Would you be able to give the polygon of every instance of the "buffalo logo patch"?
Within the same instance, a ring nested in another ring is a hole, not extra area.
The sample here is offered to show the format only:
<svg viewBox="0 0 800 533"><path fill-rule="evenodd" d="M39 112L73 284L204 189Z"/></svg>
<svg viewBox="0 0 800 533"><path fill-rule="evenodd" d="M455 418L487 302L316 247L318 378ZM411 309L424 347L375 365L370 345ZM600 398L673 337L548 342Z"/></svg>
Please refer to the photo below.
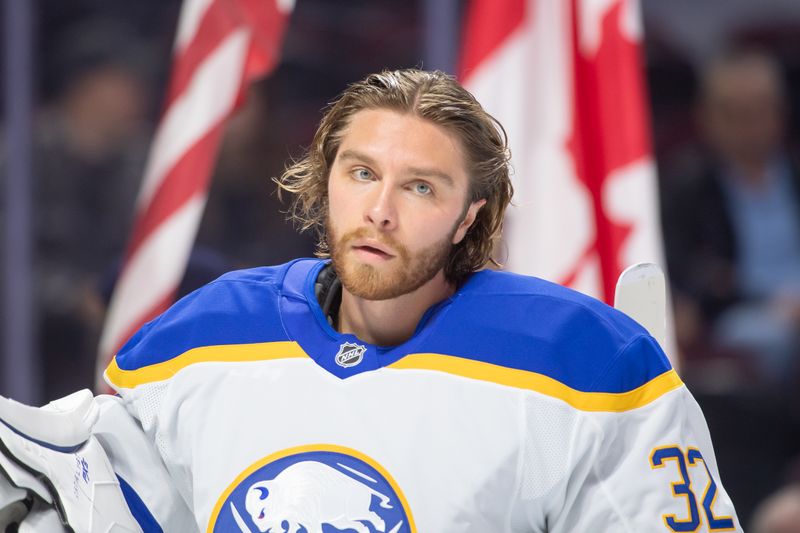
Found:
<svg viewBox="0 0 800 533"><path fill-rule="evenodd" d="M242 473L217 502L211 519L209 531L218 532L240 531L244 533L262 532L325 533L345 532L368 533L417 533L405 498L391 476L376 462L355 450L331 445L319 445L293 448L270 456L258 462Z"/></svg>

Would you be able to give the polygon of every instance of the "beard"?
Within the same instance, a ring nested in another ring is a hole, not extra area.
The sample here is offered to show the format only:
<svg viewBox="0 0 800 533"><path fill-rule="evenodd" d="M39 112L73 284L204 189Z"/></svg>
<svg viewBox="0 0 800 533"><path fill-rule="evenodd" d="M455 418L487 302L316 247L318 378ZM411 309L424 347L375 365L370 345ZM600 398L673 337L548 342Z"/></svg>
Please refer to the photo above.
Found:
<svg viewBox="0 0 800 533"><path fill-rule="evenodd" d="M453 248L452 239L458 227L457 223L446 237L413 255L409 250L390 235L377 233L366 228L360 228L340 236L335 233L329 220L327 226L327 239L329 243L332 264L344 288L352 294L366 300L385 300L395 298L415 291L435 277L445 266ZM359 262L349 254L350 243L362 238L372 238L390 247L397 255L383 268L379 269L372 265Z"/></svg>

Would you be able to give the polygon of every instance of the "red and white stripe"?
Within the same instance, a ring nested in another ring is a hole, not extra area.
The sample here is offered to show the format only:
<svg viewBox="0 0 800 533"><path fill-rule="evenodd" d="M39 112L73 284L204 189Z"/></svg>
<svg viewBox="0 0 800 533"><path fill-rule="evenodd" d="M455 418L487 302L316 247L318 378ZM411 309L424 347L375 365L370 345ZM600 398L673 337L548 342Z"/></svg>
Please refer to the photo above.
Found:
<svg viewBox="0 0 800 533"><path fill-rule="evenodd" d="M112 297L99 347L96 387L104 389L102 374L111 358L135 331L162 312L171 304L184 272L206 202L209 178L212 172L225 121L242 100L249 82L270 72L278 61L283 32L294 2L290 0L184 0L173 51L173 65L164 112L154 137L136 207L136 216L123 267Z"/></svg>
<svg viewBox="0 0 800 533"><path fill-rule="evenodd" d="M468 12L460 72L461 81L504 126L509 134L514 172L515 204L509 208L506 223L507 266L512 270L553 280L612 303L617 276L629 265L643 260L664 265L658 210L657 185L649 138L649 121L639 47L642 35L638 0L473 0Z"/></svg>

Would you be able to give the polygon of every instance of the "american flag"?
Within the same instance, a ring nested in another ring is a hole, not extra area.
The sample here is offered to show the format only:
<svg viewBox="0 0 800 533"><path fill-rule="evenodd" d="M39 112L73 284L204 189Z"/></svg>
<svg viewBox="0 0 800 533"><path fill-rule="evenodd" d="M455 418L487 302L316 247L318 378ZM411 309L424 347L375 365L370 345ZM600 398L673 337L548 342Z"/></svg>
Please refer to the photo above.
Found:
<svg viewBox="0 0 800 533"><path fill-rule="evenodd" d="M183 0L173 52L173 64L163 113L153 140L136 206L136 216L124 263L112 297L100 341L96 379L96 390L107 390L102 375L111 358L135 331L162 312L171 304L185 268L205 206L208 187L225 122L241 102L250 82L269 73L277 63L287 18L293 7L293 0Z"/></svg>

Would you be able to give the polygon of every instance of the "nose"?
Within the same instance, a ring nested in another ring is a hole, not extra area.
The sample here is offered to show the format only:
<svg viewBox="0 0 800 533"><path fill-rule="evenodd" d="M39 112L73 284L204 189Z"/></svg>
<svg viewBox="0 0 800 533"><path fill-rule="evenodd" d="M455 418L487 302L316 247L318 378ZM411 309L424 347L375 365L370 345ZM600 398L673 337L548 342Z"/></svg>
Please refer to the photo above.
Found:
<svg viewBox="0 0 800 533"><path fill-rule="evenodd" d="M395 194L392 187L388 184L388 180L383 180L376 183L375 189L370 197L364 213L364 218L366 222L374 226L381 231L390 231L397 227L397 211L395 203Z"/></svg>

